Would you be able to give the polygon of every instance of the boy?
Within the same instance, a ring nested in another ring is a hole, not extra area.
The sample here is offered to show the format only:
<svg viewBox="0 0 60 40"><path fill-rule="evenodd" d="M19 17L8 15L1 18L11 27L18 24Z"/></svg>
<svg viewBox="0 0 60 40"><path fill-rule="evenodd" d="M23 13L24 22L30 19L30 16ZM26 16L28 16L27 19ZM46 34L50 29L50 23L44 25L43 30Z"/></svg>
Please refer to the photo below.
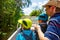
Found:
<svg viewBox="0 0 60 40"><path fill-rule="evenodd" d="M47 14L43 13L39 15L38 18L38 22L41 27L42 32L45 33L45 32L47 28L47 24L48 18Z"/></svg>
<svg viewBox="0 0 60 40"><path fill-rule="evenodd" d="M21 24L22 30L22 32L18 33L16 39L17 40L35 40L35 36L33 31L31 30L30 29L32 25L32 21L29 19L22 19L17 21Z"/></svg>

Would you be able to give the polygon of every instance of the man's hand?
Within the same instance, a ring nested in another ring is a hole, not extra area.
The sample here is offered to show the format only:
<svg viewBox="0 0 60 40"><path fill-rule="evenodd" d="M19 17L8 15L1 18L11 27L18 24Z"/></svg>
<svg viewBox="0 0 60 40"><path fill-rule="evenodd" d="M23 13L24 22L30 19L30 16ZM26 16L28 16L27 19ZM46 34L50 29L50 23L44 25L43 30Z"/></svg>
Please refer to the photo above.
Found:
<svg viewBox="0 0 60 40"><path fill-rule="evenodd" d="M41 30L40 26L37 24L32 24L32 25L35 29L36 30Z"/></svg>
<svg viewBox="0 0 60 40"><path fill-rule="evenodd" d="M50 40L46 37L44 37L44 35L42 31L41 30L40 26L36 24L31 25L36 29L34 30L37 30L39 37L40 40Z"/></svg>
<svg viewBox="0 0 60 40"><path fill-rule="evenodd" d="M35 31L35 28L33 27L30 28L32 29L30 30Z"/></svg>

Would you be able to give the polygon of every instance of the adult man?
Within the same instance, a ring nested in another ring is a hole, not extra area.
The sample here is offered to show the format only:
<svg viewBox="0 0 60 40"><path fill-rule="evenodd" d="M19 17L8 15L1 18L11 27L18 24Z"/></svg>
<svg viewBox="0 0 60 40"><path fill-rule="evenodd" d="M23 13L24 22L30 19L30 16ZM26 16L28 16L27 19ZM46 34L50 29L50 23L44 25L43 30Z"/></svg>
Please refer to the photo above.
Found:
<svg viewBox="0 0 60 40"><path fill-rule="evenodd" d="M43 32L41 30L39 25L34 24L35 27L38 33L40 40L60 40L60 1L58 0L51 0L45 5L43 6L47 9L46 10L47 15L51 16L50 20L48 24L48 27L46 33L44 35Z"/></svg>

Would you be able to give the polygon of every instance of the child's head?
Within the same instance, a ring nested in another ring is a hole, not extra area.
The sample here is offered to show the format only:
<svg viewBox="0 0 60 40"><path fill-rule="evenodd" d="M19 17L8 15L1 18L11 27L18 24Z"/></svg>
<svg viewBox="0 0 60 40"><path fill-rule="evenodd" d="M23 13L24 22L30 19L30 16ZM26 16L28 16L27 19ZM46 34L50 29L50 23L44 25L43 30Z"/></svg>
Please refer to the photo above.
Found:
<svg viewBox="0 0 60 40"><path fill-rule="evenodd" d="M32 25L32 21L29 19L21 19L17 21L22 25L22 28L28 30L26 29L30 29Z"/></svg>
<svg viewBox="0 0 60 40"><path fill-rule="evenodd" d="M41 14L38 16L38 23L42 23L47 22L48 18L47 14L43 14L45 13Z"/></svg>
<svg viewBox="0 0 60 40"><path fill-rule="evenodd" d="M47 26L48 15L44 13L40 14L37 18L38 24L43 27Z"/></svg>

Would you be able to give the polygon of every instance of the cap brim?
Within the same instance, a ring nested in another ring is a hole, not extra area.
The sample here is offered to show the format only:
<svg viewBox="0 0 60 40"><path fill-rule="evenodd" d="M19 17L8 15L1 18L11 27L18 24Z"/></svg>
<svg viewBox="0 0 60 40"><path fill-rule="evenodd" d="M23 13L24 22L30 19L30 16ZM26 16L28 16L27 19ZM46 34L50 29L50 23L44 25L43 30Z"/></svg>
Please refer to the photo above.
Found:
<svg viewBox="0 0 60 40"><path fill-rule="evenodd" d="M23 21L21 18L19 21L18 19L18 23L22 24L22 20Z"/></svg>

